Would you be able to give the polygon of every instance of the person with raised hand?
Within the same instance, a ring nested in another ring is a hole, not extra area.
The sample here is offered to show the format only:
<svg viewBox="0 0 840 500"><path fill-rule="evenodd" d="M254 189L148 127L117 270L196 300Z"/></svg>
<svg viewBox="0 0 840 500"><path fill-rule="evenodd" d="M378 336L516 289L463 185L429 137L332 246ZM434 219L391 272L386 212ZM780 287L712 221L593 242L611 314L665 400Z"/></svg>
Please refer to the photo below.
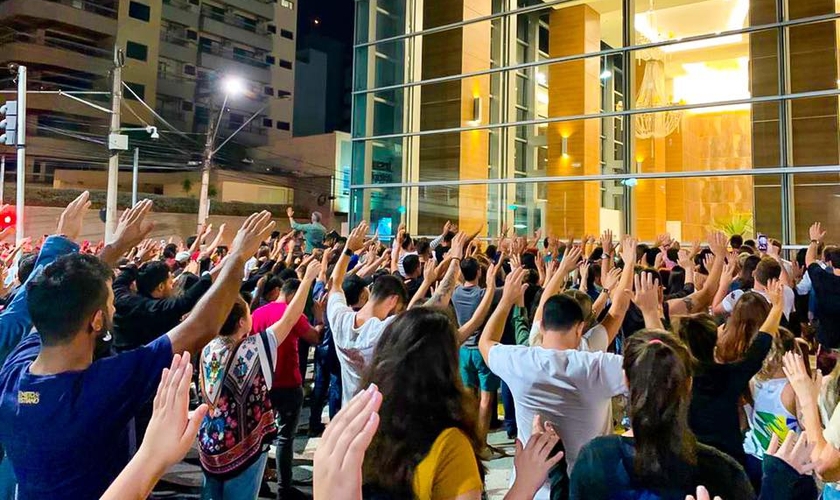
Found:
<svg viewBox="0 0 840 500"><path fill-rule="evenodd" d="M146 218L152 207L152 201L147 199L139 202L132 207L124 211L120 218L112 241L106 243L99 255L103 262L113 267L120 258L134 247L142 242L154 228L154 223Z"/></svg>
<svg viewBox="0 0 840 500"><path fill-rule="evenodd" d="M741 360L728 363L716 363L715 350L718 338L717 326L710 314L697 314L681 318L675 325L675 330L681 339L690 347L692 355L698 362L693 382L689 419L691 429L701 443L714 447L730 456L743 465L746 461L739 417L740 398L749 387L750 381L761 369L778 331L784 309L783 284L772 279L768 284L768 294L773 305L769 314Z"/></svg>
<svg viewBox="0 0 840 500"><path fill-rule="evenodd" d="M288 363L288 354L281 359L282 351L278 349L298 325L314 282L321 270L321 263L312 260L308 265L304 276L292 298L284 306L281 314L272 317L270 324L253 320L247 304L241 297L237 299L218 336L203 348L200 360L200 391L202 398L210 407L207 417L202 422L199 434L199 453L204 474L204 484L202 496L205 500L251 500L258 495L268 455L269 444L278 430L284 432L277 440L278 476L282 477L280 494L286 496L291 486L291 441L288 437L296 428L297 415L291 423L278 416L275 426L275 414L282 410L288 412L289 401L281 401L271 392L278 380L274 373L279 363ZM300 413L298 408L290 410ZM290 449L285 449L287 441Z"/></svg>
<svg viewBox="0 0 840 500"><path fill-rule="evenodd" d="M229 256L212 287L199 302L186 320L165 335L138 349L94 361L94 350L98 339L108 334L114 313L111 267L95 256L74 254L62 256L31 279L27 291L27 301L34 328L9 356L0 373L0 440L12 462L19 485L18 499L94 499L99 497L127 463L131 453L129 424L144 404L151 399L160 380L162 370L171 364L174 353L196 352L216 336L229 313L238 293L241 266L270 232L274 224L268 211L249 216L237 234Z"/></svg>
<svg viewBox="0 0 840 500"><path fill-rule="evenodd" d="M569 500L606 500L616 498L616 493L621 491L621 498L655 498L663 500L680 500L695 492L698 485L704 485L713 494L733 499L748 500L755 498L755 494L743 469L730 457L711 447L698 443L688 424L688 413L692 390L693 360L688 348L674 335L663 330L647 329L636 333L628 339L623 360L623 373L629 387L628 411L633 431L623 435L606 435L594 439L581 449L571 475Z"/></svg>
<svg viewBox="0 0 840 500"><path fill-rule="evenodd" d="M183 459L193 444L200 425L208 410L208 406L202 403L191 415L189 411L190 386L193 370L189 352L174 356L170 368L164 368L153 403L154 410L148 429L148 436L131 460L102 496L99 500L142 500L148 498L157 482L169 468Z"/></svg>
<svg viewBox="0 0 840 500"><path fill-rule="evenodd" d="M820 346L817 358L817 366L826 374L831 372L835 367L837 358L836 349L840 348L840 247L835 245L825 246L824 241L826 234L820 223L816 222L809 228L810 243L806 253L805 262L815 302L814 314L817 326L816 337ZM818 255L822 246L822 256Z"/></svg>
<svg viewBox="0 0 840 500"><path fill-rule="evenodd" d="M91 204L88 191L84 191L62 211L55 234L45 240L39 253L33 257L34 265L27 278L22 280L19 288L14 297L0 315L0 366L5 362L11 352L32 328L32 320L28 305L28 285L43 269L61 256L79 252L79 246L76 241L82 230L84 217ZM0 492L14 492L15 484L8 456L4 455L0 461ZM17 271L21 272L22 266Z"/></svg>
<svg viewBox="0 0 840 500"><path fill-rule="evenodd" d="M359 389L359 383L363 370L372 357L374 348L386 327L393 321L395 315L405 309L408 304L407 292L401 279L392 275L381 276L375 280L371 288L369 299L357 313L347 303L343 288L344 280L351 256L364 247L365 237L371 227L363 220L349 235L345 244L345 248L334 267L327 307L327 316L332 332L341 369L342 389L342 402L346 405Z"/></svg>
<svg viewBox="0 0 840 500"><path fill-rule="evenodd" d="M561 463L549 473L549 480L542 485L534 498L547 499L555 494L553 489L564 488L580 448L593 438L608 434L611 430L610 402L612 397L624 393L626 389L621 365L622 357L601 351L580 350L584 329L583 313L577 301L563 294L554 295L544 302L543 323L544 336L542 346L508 346L500 343L509 311L528 288L522 281L525 271L519 268L507 276L501 300L485 326L478 346L487 366L507 384L513 394L519 439L528 446L531 424L536 415L540 415L553 425L563 442L568 465Z"/></svg>
<svg viewBox="0 0 840 500"><path fill-rule="evenodd" d="M316 248L322 248L327 231L325 227L321 224L322 216L321 212L313 211L311 214L309 223L302 224L295 221L294 216L294 210L290 205L286 211L290 226L293 230L302 231L305 242L305 253L312 254Z"/></svg>

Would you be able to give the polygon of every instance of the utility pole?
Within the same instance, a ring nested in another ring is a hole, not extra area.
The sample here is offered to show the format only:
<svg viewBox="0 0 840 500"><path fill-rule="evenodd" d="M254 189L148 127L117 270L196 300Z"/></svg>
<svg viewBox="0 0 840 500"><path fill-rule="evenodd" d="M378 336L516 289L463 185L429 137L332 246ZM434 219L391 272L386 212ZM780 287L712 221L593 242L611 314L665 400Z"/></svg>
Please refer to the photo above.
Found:
<svg viewBox="0 0 840 500"><path fill-rule="evenodd" d="M138 189L138 184L139 162L139 148L135 147L134 152L132 179L132 206L137 205Z"/></svg>
<svg viewBox="0 0 840 500"><path fill-rule="evenodd" d="M205 222L208 215L208 197L210 173L212 166L213 150L213 146L215 135L216 125L213 120L209 120L203 158L201 184L200 193L198 215L198 220L196 234L201 235L202 227ZM220 112L219 122L221 119L221 114L224 110L224 106Z"/></svg>
<svg viewBox="0 0 840 500"><path fill-rule="evenodd" d="M17 135L16 139L17 153L16 197L16 243L20 243L24 239L25 205L25 199L24 195L25 183L25 146L27 106L26 101L27 95L26 91L27 85L27 67L18 65L17 70L18 89L17 87L17 104L18 108L17 121Z"/></svg>
<svg viewBox="0 0 840 500"><path fill-rule="evenodd" d="M112 103L109 139L109 149L110 155L109 160L106 201L106 216L105 241L110 243L116 230L117 224L117 209L119 166L119 151L126 148L115 144L115 139L120 133L121 120L120 116L122 92L122 80L121 73L124 62L124 52L115 46L114 55L114 67L112 77Z"/></svg>

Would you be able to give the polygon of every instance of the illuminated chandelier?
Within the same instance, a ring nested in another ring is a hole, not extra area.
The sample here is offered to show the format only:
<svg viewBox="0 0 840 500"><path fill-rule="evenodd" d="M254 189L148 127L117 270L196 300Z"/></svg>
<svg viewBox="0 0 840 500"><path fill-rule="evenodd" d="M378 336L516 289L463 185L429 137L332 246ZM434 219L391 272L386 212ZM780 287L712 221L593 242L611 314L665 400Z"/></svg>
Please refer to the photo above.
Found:
<svg viewBox="0 0 840 500"><path fill-rule="evenodd" d="M665 82L665 54L658 48L641 50L638 55L640 62L645 61L645 70L635 103L636 109L658 108L674 104L668 100ZM683 113L682 111L665 111L654 113L635 114L635 134L638 139L659 138L665 138L679 128ZM654 10L653 0L650 0L648 15L649 24L653 32L657 34ZM651 40L640 34L640 44L647 44L658 40Z"/></svg>

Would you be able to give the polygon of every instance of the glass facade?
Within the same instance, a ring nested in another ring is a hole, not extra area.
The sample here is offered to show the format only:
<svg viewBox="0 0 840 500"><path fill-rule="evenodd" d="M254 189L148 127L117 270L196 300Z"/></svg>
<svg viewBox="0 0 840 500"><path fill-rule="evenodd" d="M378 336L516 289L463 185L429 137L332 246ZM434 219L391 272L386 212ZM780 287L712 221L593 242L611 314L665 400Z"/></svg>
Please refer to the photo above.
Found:
<svg viewBox="0 0 840 500"><path fill-rule="evenodd" d="M483 234L496 235L503 224L524 235L539 229L556 236L596 234L607 228L649 239L664 231L683 241L703 239L709 229L746 228L746 234L765 233L792 245L808 243L807 227L818 219L833 233L840 233L840 141L839 0L357 0L353 102L351 191L352 223L364 218L384 230L405 221L411 234L436 235L447 219L470 231L485 223Z"/></svg>

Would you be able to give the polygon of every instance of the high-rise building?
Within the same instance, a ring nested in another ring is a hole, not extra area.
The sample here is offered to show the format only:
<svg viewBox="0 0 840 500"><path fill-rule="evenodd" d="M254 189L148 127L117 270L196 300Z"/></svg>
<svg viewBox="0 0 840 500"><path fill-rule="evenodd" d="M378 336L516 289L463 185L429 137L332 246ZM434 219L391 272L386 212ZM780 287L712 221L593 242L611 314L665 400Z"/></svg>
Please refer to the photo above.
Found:
<svg viewBox="0 0 840 500"><path fill-rule="evenodd" d="M404 220L412 234L437 235L446 220L458 221L469 232L484 224L494 237L504 225L529 236L538 228L555 236L595 234L609 228L618 233L630 231L647 240L667 231L680 240L704 239L708 229L772 235L789 244L808 244L808 227L815 219L840 234L840 123L838 119L838 43L840 3L830 0L357 0L356 5L351 215L385 226Z"/></svg>
<svg viewBox="0 0 840 500"><path fill-rule="evenodd" d="M141 165L186 168L189 160L200 154L209 122L216 117L224 99L220 81L227 76L239 77L244 83L244 92L229 99L217 135L223 139L240 127L255 113L260 113L235 136L230 154L227 149L215 159L220 163L237 163L248 156L248 149L267 146L271 140L289 138L292 130L296 24L296 1L287 0L0 0L0 66L14 61L28 66L30 90L76 90L109 92L114 45L124 50L123 81L152 109L183 134L166 133L167 128L127 90L121 117L126 126L154 123L163 133L160 141L151 141L146 133L132 134L132 142L142 146ZM108 114L63 96L44 94L29 97L28 167L37 179L47 177L55 168L101 164L109 156L104 144L109 122ZM85 99L110 109L109 95L82 95ZM13 88L10 74L0 76L2 88ZM121 162L130 163L129 154Z"/></svg>

